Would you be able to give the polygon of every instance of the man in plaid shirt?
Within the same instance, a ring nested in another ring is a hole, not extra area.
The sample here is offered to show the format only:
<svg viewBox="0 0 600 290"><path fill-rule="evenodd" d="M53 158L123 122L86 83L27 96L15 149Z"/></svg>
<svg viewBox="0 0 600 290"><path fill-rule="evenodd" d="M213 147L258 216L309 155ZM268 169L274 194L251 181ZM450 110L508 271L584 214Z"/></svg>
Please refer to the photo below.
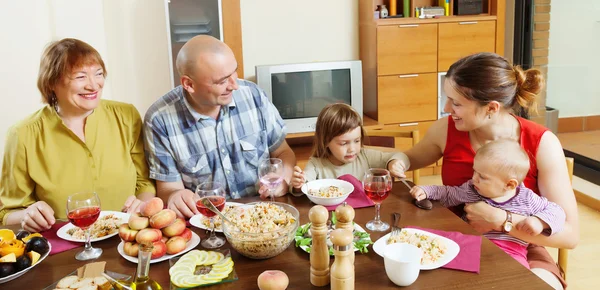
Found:
<svg viewBox="0 0 600 290"><path fill-rule="evenodd" d="M163 96L150 107L145 116L144 127L146 155L150 170L150 178L155 179L157 184L157 195L167 202L168 208L173 209L179 216L188 218L198 213L193 197L196 186L205 181L220 181L227 186L227 198L239 198L259 194L265 199L269 194L265 187L258 187L258 163L265 158L281 158L284 165L284 181L276 191L275 196L285 195L295 161L295 155L285 140L286 133L284 123L277 110L264 94L253 82L237 79L237 62L230 48L222 42L210 36L201 35L193 38L184 45L178 54L176 64L181 84Z"/></svg>

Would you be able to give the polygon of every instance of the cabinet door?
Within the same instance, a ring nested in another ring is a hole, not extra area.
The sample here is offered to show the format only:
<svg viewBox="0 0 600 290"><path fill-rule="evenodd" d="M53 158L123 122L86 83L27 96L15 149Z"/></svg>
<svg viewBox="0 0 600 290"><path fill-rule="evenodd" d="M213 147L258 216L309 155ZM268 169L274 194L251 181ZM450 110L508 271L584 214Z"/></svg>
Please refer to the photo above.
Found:
<svg viewBox="0 0 600 290"><path fill-rule="evenodd" d="M377 31L377 75L390 75L437 72L437 24L408 24L406 25L400 25L378 26Z"/></svg>
<svg viewBox="0 0 600 290"><path fill-rule="evenodd" d="M447 71L450 66L456 61L463 57L467 56L474 53L483 52L495 52L495 25L496 21L464 21L466 22L446 23L439 23L439 48L438 67L439 71Z"/></svg>
<svg viewBox="0 0 600 290"><path fill-rule="evenodd" d="M435 120L437 116L437 73L430 73L428 74L423 74L384 76L378 77L378 119L379 123L388 124L427 121Z"/></svg>

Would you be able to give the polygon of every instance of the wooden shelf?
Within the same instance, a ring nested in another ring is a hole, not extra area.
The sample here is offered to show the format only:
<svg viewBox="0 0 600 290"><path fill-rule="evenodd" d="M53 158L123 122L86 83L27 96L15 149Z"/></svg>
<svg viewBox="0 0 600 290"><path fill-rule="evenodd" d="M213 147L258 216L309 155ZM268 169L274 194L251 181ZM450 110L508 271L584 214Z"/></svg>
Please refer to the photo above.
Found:
<svg viewBox="0 0 600 290"><path fill-rule="evenodd" d="M423 19L414 17L402 18L396 18L376 19L375 22L378 25L390 25L413 24L441 23L454 22L473 21L498 20L496 15L486 15L476 15L454 16L442 16L439 18L431 18Z"/></svg>

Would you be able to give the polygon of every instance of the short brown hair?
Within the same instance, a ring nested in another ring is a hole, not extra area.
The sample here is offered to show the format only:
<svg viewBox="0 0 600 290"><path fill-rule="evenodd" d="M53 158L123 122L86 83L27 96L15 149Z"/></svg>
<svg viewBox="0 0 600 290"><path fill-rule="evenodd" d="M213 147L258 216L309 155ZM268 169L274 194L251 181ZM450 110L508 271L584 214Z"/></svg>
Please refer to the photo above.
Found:
<svg viewBox="0 0 600 290"><path fill-rule="evenodd" d="M493 101L499 102L505 107L510 109L516 114L523 117L528 118L530 113L537 113L536 97L539 93L544 85L544 80L541 72L537 69L529 69L524 71L521 67L512 65L506 59L499 55L492 53L478 53L463 58L451 65L446 76L457 91L467 99L477 101L483 106Z"/></svg>
<svg viewBox="0 0 600 290"><path fill-rule="evenodd" d="M511 139L500 139L488 143L478 149L475 156L475 160L482 160L486 162L492 162L498 173L504 174L504 176L510 179L516 179L519 184L523 182L530 168L530 160L528 155L519 143Z"/></svg>
<svg viewBox="0 0 600 290"><path fill-rule="evenodd" d="M38 88L42 95L42 102L47 104L54 105L55 99L54 92L54 88L59 81L66 75L72 72L73 70L88 64L99 64L103 70L104 77L108 76L105 65L98 51L88 44L80 40L71 38L65 38L61 40L53 42L46 48L41 58L37 84Z"/></svg>
<svg viewBox="0 0 600 290"><path fill-rule="evenodd" d="M321 158L325 158L329 157L331 153L328 149L327 146L333 138L344 134L360 126L361 128L361 147L364 140L365 133L362 127L362 117L350 106L343 103L334 103L336 104L331 104L322 109L317 119L315 131L315 136L312 157Z"/></svg>

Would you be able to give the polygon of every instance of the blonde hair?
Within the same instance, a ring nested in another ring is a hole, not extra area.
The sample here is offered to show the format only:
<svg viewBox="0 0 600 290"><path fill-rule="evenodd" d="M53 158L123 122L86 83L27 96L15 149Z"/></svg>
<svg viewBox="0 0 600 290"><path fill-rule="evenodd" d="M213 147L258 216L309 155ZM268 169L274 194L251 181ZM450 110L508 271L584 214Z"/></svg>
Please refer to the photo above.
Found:
<svg viewBox="0 0 600 290"><path fill-rule="evenodd" d="M482 107L493 101L497 101L510 110L519 116L527 118L532 113L537 113L536 96L539 94L545 83L542 73L537 69L533 69L524 70L519 66L514 66L509 63L507 59L499 55L492 53L478 53L463 58L451 65L446 75L452 85L461 95L470 100L477 101Z"/></svg>
<svg viewBox="0 0 600 290"><path fill-rule="evenodd" d="M333 138L344 134L358 127L361 127L361 147L364 140L365 133L362 124L362 117L350 106L343 103L336 103L328 105L322 109L317 119L315 131L315 136L312 157L321 158L328 158L331 153L327 147Z"/></svg>
<svg viewBox="0 0 600 290"><path fill-rule="evenodd" d="M72 72L73 70L89 64L99 64L102 68L104 77L108 76L105 65L98 51L88 44L80 40L71 38L65 38L61 40L53 42L46 48L41 58L37 82L38 88L42 95L42 102L51 105L56 105L56 97L54 92L54 88L63 76Z"/></svg>
<svg viewBox="0 0 600 290"><path fill-rule="evenodd" d="M521 147L519 143L511 139L500 139L488 143L481 147L476 153L475 160L492 163L496 169L498 173L502 174L509 179L516 179L520 185L524 180L530 168L530 160L528 154Z"/></svg>

